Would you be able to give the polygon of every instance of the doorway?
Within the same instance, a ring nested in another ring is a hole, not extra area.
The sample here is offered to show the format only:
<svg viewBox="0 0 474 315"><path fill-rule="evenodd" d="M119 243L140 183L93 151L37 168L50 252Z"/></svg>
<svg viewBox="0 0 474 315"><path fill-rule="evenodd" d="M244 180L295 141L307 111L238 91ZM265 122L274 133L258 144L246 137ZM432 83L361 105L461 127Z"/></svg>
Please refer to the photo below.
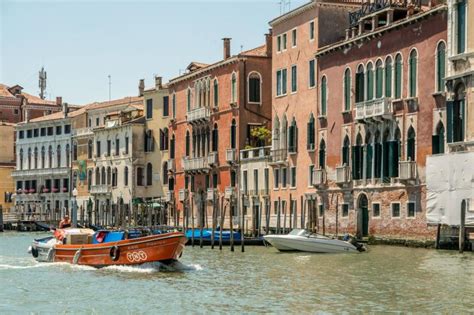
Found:
<svg viewBox="0 0 474 315"><path fill-rule="evenodd" d="M357 234L362 237L365 237L369 235L369 224L368 203L368 199L366 195L365 194L361 194L358 199L358 219L359 217L358 224L358 232Z"/></svg>

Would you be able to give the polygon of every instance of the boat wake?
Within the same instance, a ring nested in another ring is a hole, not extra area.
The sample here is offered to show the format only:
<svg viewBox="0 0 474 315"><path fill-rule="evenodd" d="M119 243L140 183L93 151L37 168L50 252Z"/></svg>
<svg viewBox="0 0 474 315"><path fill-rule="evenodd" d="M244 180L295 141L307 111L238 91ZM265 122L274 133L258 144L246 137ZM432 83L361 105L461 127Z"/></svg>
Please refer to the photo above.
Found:
<svg viewBox="0 0 474 315"><path fill-rule="evenodd" d="M195 264L187 265L178 261L168 264L164 264L159 262L147 263L141 265L133 266L122 266L118 265L112 266L108 266L100 269L100 270L111 271L123 272L134 273L143 273L147 274L159 272L193 271L197 271L202 270L202 266Z"/></svg>

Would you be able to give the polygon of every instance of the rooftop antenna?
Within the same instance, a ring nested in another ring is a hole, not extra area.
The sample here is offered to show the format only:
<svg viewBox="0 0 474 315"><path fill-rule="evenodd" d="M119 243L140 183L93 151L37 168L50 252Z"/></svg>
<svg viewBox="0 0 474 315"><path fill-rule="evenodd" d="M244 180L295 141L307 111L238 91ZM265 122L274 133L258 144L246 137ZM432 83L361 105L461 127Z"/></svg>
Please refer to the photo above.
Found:
<svg viewBox="0 0 474 315"><path fill-rule="evenodd" d="M240 45L240 51L242 54L243 48L245 46L241 45Z"/></svg>
<svg viewBox="0 0 474 315"><path fill-rule="evenodd" d="M45 95L47 75L46 70L45 72L44 68L43 66L39 72L39 83L40 93L39 95L41 99L45 99Z"/></svg>
<svg viewBox="0 0 474 315"><path fill-rule="evenodd" d="M109 73L108 77L109 85L109 102L111 99L111 83L112 85L111 80L111 76Z"/></svg>

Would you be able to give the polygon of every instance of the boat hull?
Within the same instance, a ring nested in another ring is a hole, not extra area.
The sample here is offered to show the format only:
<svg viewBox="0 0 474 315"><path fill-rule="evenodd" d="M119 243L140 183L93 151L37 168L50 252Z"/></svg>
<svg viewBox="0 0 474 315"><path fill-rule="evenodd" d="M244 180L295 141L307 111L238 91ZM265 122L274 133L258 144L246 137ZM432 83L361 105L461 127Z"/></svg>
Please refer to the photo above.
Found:
<svg viewBox="0 0 474 315"><path fill-rule="evenodd" d="M351 252L353 253L358 252L357 248L353 245L347 242L333 239L317 238L289 235L268 235L263 238L279 251L298 251L320 253L346 253Z"/></svg>
<svg viewBox="0 0 474 315"><path fill-rule="evenodd" d="M91 244L69 245L57 244L53 246L54 254L49 253L45 254L46 248L43 251L42 247L46 247L46 245L37 245L38 251L37 261L41 256L41 261L46 261L61 262L98 267L117 265L138 265L153 262L166 262L176 260L181 256L187 240L183 233L177 232L154 235L139 238L99 244ZM41 248L42 254L38 255ZM35 248L35 242L32 247Z"/></svg>

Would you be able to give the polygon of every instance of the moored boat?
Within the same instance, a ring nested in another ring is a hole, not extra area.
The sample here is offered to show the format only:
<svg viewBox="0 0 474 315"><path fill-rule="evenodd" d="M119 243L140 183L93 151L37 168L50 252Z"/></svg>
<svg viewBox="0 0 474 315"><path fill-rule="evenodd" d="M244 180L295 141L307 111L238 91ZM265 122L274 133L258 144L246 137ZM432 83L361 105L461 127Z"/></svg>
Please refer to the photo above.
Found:
<svg viewBox="0 0 474 315"><path fill-rule="evenodd" d="M177 260L182 254L186 242L186 238L184 234L180 232L167 232L160 234L143 235L135 233L129 233L126 231L101 231L95 232L89 229L69 229L56 230L54 237L50 237L34 240L31 247L31 253L36 260L44 262L61 262L98 267L102 267L112 265L136 265L153 262L163 262L165 263Z"/></svg>
<svg viewBox="0 0 474 315"><path fill-rule="evenodd" d="M267 235L263 238L274 247L280 251L298 251L320 253L340 253L344 252L349 253L354 253L362 251L365 251L365 247L357 242L353 239L343 240L334 239L302 229L295 229L286 235Z"/></svg>

